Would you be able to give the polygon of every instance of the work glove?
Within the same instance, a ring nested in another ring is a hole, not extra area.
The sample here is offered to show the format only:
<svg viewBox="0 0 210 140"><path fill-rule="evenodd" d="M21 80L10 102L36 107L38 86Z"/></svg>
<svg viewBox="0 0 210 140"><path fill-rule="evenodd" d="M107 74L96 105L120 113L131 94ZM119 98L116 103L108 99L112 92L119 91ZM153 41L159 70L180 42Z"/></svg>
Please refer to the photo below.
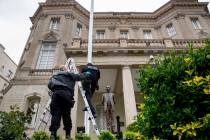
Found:
<svg viewBox="0 0 210 140"><path fill-rule="evenodd" d="M96 88L96 90L99 90L99 85L97 83Z"/></svg>

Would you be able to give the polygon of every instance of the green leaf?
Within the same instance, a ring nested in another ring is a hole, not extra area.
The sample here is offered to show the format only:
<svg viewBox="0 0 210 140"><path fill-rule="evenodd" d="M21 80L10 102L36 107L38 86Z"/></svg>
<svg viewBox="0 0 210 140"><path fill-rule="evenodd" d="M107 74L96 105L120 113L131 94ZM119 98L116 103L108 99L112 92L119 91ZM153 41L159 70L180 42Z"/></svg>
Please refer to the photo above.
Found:
<svg viewBox="0 0 210 140"><path fill-rule="evenodd" d="M173 131L173 136L176 136L179 132L176 130Z"/></svg>
<svg viewBox="0 0 210 140"><path fill-rule="evenodd" d="M185 72L190 76L192 76L192 74L194 71L194 69L190 70L186 70Z"/></svg>

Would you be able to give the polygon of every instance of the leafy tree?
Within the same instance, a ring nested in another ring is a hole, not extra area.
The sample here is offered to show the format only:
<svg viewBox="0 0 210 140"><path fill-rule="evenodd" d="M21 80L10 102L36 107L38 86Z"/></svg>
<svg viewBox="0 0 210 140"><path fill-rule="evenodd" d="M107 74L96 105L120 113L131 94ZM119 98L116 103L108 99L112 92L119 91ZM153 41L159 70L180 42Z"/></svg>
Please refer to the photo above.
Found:
<svg viewBox="0 0 210 140"><path fill-rule="evenodd" d="M164 59L155 60L156 66L155 68L149 65L145 67L139 67L139 75L138 86L140 90L144 95L145 102L140 107L141 112L137 115L137 128L140 133L147 137L152 138L157 137L161 139L171 139L169 140L178 139L207 139L210 135L210 121L210 115L207 113L210 113L210 41L208 41L204 47L197 50L193 49L192 45L189 45L189 50L183 52L178 54L174 51L169 54L168 56L164 56Z"/></svg>
<svg viewBox="0 0 210 140"><path fill-rule="evenodd" d="M11 112L7 113L8 112L0 112L0 140L22 140L26 139L25 136L24 132L25 128L25 123L29 122L30 121L30 117L28 117L22 112L20 112L18 107L16 106L10 106Z"/></svg>

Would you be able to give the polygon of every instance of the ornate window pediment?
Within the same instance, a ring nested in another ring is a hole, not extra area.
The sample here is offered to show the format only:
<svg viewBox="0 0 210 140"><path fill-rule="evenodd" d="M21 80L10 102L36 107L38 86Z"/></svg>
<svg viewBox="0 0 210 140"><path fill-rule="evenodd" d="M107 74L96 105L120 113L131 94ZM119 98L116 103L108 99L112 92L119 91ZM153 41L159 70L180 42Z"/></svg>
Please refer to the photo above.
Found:
<svg viewBox="0 0 210 140"><path fill-rule="evenodd" d="M57 33L56 33L53 31L50 32L44 36L44 41L57 41L58 40L57 37Z"/></svg>

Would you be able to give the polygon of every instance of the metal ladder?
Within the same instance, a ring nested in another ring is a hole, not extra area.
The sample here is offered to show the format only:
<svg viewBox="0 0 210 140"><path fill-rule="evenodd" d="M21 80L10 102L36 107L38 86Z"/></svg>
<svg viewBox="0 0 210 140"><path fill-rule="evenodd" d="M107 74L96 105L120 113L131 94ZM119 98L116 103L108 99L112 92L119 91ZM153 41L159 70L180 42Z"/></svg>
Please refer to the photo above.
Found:
<svg viewBox="0 0 210 140"><path fill-rule="evenodd" d="M50 121L52 116L51 115L50 111L50 107L52 92L50 91L48 91L48 93L50 97L50 98L47 103L41 116L39 122L38 120L38 124L37 122L34 128L36 130L34 131L45 130L49 121Z"/></svg>
<svg viewBox="0 0 210 140"><path fill-rule="evenodd" d="M39 131L42 127L44 131L45 130L49 121L51 119L50 108L51 97L48 101L46 106L45 107L44 111L41 117L39 118L41 118L35 127L35 131ZM86 108L89 116L89 120L91 120L93 126L95 131L96 135L100 135L100 132L98 128L94 117L92 113L89 105L85 95L85 91L83 89L81 81L77 82L78 84L79 90L80 88L80 93L84 101L85 105ZM76 67L76 65L73 58L69 58L66 63L65 66L66 67L67 67L69 72L73 72L73 73L77 74L79 73ZM51 96L52 94L49 92L50 98Z"/></svg>

